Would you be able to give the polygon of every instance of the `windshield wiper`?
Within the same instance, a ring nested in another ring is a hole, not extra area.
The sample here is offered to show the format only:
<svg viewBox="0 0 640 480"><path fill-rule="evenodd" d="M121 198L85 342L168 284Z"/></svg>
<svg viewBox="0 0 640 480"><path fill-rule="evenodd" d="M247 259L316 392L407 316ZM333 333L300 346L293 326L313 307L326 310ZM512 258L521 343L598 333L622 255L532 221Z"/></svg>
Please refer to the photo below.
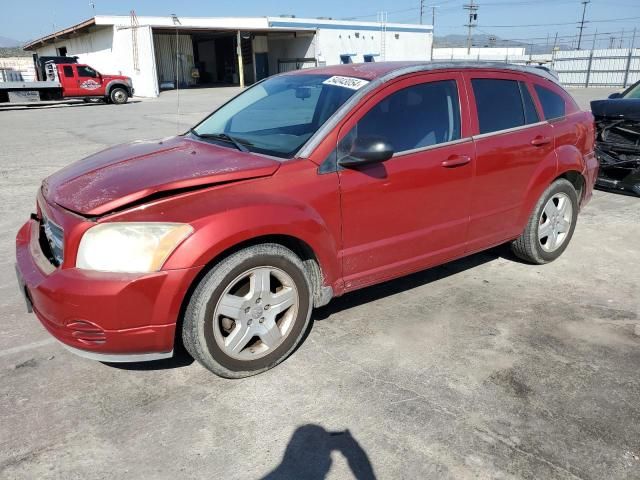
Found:
<svg viewBox="0 0 640 480"><path fill-rule="evenodd" d="M224 142L233 144L237 149L243 152L247 152L251 151L246 147L252 145L251 143L243 140L237 139L225 133L197 133L193 128L189 130L192 134L199 138L219 140Z"/></svg>

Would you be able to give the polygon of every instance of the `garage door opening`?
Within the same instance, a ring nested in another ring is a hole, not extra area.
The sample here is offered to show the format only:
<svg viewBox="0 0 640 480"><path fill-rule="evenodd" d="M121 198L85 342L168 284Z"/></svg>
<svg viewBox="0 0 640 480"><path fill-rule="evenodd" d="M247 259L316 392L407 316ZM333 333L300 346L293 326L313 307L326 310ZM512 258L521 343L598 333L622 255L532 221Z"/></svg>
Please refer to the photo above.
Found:
<svg viewBox="0 0 640 480"><path fill-rule="evenodd" d="M315 57L314 32L272 31L248 31L226 30L222 31L181 29L172 31L168 29L154 29L153 34L158 85L160 91L181 88L250 85L271 75L291 70L313 67L317 65ZM242 69L239 65L238 42L240 46Z"/></svg>

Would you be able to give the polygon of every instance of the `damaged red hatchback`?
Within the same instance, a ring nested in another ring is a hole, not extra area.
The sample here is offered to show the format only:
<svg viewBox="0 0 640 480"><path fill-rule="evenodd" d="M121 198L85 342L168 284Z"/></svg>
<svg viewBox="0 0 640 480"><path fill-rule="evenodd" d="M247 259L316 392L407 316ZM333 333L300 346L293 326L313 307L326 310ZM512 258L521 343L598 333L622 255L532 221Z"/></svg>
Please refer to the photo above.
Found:
<svg viewBox="0 0 640 480"><path fill-rule="evenodd" d="M573 234L579 209L590 198L597 171L592 115L579 110L572 98L544 71L524 67L484 64L369 63L299 71L272 77L244 91L184 135L153 142L136 142L102 151L55 173L44 181L37 198L37 211L17 234L17 273L26 300L47 330L73 352L107 362L152 360L172 356L175 342L181 339L189 353L211 371L225 377L241 377L267 370L285 359L300 342L308 326L312 308L326 304L334 296L424 269L510 241L517 256L539 265L554 260L565 250Z"/></svg>

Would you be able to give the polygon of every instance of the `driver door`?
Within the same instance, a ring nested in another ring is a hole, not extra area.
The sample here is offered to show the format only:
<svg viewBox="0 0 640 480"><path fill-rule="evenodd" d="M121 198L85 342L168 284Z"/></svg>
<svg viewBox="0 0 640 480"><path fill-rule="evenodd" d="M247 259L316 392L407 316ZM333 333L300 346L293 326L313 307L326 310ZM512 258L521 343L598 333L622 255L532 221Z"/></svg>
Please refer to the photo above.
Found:
<svg viewBox="0 0 640 480"><path fill-rule="evenodd" d="M73 65L77 72L77 91L76 95L81 96L96 96L104 94L104 91L102 83L102 79L96 70L88 66L82 65Z"/></svg>
<svg viewBox="0 0 640 480"><path fill-rule="evenodd" d="M418 75L398 81L383 89L362 105L340 130L338 148L338 159L349 155L357 137L374 137L383 139L393 147L394 157L383 163L339 169L343 231L343 273L346 289L350 290L426 268L463 255L469 221L471 184L474 166L474 145L470 136L469 114L464 84L461 75L454 73Z"/></svg>

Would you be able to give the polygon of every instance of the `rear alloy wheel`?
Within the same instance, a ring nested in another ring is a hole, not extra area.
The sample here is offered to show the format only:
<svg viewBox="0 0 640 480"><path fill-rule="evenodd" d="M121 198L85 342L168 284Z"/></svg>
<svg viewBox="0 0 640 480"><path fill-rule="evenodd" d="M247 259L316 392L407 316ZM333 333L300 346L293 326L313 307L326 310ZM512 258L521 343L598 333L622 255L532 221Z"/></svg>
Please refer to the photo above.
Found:
<svg viewBox="0 0 640 480"><path fill-rule="evenodd" d="M564 179L559 179L549 186L536 205L523 234L512 243L512 250L519 257L531 263L540 264L551 262L560 256L567 247L574 231L579 207L577 192L571 183Z"/></svg>
<svg viewBox="0 0 640 480"><path fill-rule="evenodd" d="M229 378L240 378L256 374L273 367L285 359L295 348L300 341L309 323L312 303L310 286L300 259L290 250L275 244L265 244L247 248L235 253L218 264L201 280L191 298L185 314L183 329L183 342L188 352L205 367L218 375Z"/></svg>
<svg viewBox="0 0 640 480"><path fill-rule="evenodd" d="M129 96L127 92L124 88L117 87L111 90L109 97L112 104L125 104L128 100Z"/></svg>

